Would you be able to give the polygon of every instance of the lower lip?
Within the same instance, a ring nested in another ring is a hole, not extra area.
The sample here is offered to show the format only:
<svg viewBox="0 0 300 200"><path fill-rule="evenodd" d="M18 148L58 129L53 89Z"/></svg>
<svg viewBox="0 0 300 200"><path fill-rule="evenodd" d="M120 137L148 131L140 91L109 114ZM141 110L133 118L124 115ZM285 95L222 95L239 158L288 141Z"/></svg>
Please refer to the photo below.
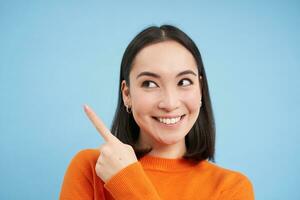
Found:
<svg viewBox="0 0 300 200"><path fill-rule="evenodd" d="M183 115L178 122L177 122L173 124L167 124L160 122L157 118L153 119L160 124L162 126L168 128L176 128L181 125L181 124L185 118L186 116L187 115Z"/></svg>

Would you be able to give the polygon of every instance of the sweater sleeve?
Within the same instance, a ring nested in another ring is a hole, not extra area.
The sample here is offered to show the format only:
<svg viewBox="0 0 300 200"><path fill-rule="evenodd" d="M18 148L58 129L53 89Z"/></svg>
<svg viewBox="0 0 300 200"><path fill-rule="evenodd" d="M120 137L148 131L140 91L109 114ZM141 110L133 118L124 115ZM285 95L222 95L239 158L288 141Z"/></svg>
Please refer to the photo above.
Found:
<svg viewBox="0 0 300 200"><path fill-rule="evenodd" d="M95 163L94 163L98 156L98 152L91 150L83 150L76 154L76 155L71 161L69 165L65 174L61 189L60 196L60 200L87 200L100 199L95 197L95 193L99 195L101 199L104 199L103 195L103 187L97 187L97 191L95 191L95 183L97 180L93 177L95 176L93 172L94 170Z"/></svg>
<svg viewBox="0 0 300 200"><path fill-rule="evenodd" d="M123 169L111 178L104 186L112 195L116 200L130 199L131 200L161 200L156 190L151 182L145 173L140 162L135 162Z"/></svg>
<svg viewBox="0 0 300 200"><path fill-rule="evenodd" d="M233 185L229 188L223 191L220 198L218 199L223 200L253 200L255 199L254 194L254 192L252 184L249 179L245 176L244 175L240 175L240 179Z"/></svg>

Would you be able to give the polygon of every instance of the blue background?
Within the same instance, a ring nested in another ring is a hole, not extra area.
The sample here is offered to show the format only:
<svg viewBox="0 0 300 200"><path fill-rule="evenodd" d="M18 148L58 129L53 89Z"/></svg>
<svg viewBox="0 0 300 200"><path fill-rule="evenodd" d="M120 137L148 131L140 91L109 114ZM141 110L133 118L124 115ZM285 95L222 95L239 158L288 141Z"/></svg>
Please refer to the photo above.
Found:
<svg viewBox="0 0 300 200"><path fill-rule="evenodd" d="M251 180L254 186L256 199L267 200L300 199L299 181L300 157L299 107L300 97L299 61L300 51L300 4L296 1L209 1L178 1L84 1L1 1L0 6L0 159L0 199L6 200L13 199L57 199L65 171L72 157L81 149L97 147L103 141L85 115L82 108L83 103L91 105L110 127L117 100L119 68L123 52L130 41L138 32L150 25L173 24L185 31L197 44L202 54L208 78L217 129L217 139L216 160L219 165L245 173Z"/></svg>

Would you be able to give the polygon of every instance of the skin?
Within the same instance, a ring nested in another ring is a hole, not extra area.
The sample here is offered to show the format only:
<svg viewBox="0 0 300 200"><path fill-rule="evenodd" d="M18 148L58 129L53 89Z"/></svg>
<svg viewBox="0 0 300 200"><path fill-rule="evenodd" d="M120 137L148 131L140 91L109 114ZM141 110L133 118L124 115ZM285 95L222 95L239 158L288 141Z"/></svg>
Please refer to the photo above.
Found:
<svg viewBox="0 0 300 200"><path fill-rule="evenodd" d="M184 139L195 122L198 116L200 109L201 94L200 89L197 66L196 62L192 54L182 45L174 41L166 41L153 44L142 49L135 57L130 74L130 84L129 88L124 80L122 83L122 88L124 104L129 105L132 109L132 113L136 122L140 128L139 146L150 146L154 149L148 154L155 156L169 158L175 158L182 157L186 150L185 141ZM152 117L175 116L181 116L185 115L179 126L169 127L159 122ZM144 72L150 72L160 77L154 77L151 75L140 75ZM179 75L182 72L189 72L185 74Z"/></svg>
<svg viewBox="0 0 300 200"><path fill-rule="evenodd" d="M195 122L200 112L202 94L200 89L198 72L195 61L191 53L181 45L174 41L164 41L144 48L136 55L130 74L130 87L123 81L121 87L124 104L131 107L134 118L140 128L140 135L138 143L141 147L151 146L153 150L148 154L154 156L168 158L177 158L182 157L186 150L185 141L185 137ZM111 133L94 111L88 105L84 105L84 110L88 117L106 142L99 147L100 154L95 167L96 173L104 182L108 182L110 178L120 171L124 168L137 161L133 148L129 145L123 143ZM169 117L171 116L184 116L179 122L174 125L165 125L158 121L156 117ZM144 72L151 72L151 75L143 73Z"/></svg>
<svg viewBox="0 0 300 200"><path fill-rule="evenodd" d="M96 114L88 105L84 105L84 110L86 114L97 130L100 134L100 136L104 139L104 143L99 148L100 154L96 163L95 170L98 177L102 179L105 183L109 181L109 179L124 168L133 163L137 161L133 148L129 145L123 143L117 138L112 134L102 121Z"/></svg>

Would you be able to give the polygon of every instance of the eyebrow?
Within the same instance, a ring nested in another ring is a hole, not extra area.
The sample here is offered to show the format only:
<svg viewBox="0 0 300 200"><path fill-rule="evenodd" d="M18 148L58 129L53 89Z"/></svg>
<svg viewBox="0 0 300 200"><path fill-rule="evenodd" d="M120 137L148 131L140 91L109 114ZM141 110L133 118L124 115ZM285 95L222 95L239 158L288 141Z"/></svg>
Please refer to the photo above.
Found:
<svg viewBox="0 0 300 200"><path fill-rule="evenodd" d="M161 76L155 73L147 71L145 71L140 73L139 73L136 78L137 79L142 76L150 76L156 78L161 78ZM183 71L177 74L176 77L183 76L181 75L191 74L195 76L197 76L197 74L191 70L186 70L184 71Z"/></svg>

